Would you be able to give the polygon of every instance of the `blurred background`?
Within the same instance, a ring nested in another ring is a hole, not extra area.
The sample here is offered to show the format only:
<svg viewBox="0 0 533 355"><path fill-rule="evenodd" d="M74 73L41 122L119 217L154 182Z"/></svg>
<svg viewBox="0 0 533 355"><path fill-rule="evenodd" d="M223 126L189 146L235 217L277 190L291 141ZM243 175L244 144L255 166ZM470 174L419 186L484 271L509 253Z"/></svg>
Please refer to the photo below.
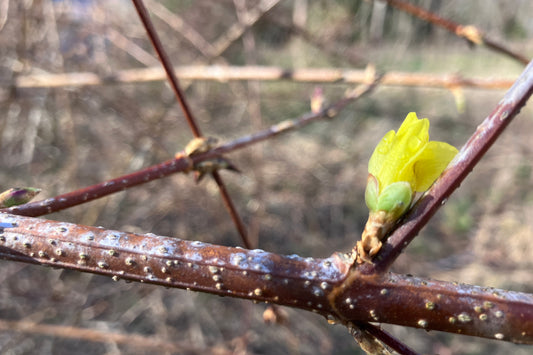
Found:
<svg viewBox="0 0 533 355"><path fill-rule="evenodd" d="M131 2L127 1L0 1L0 190L22 185L42 188L40 200L110 179L172 158L193 137L167 83L163 80L81 86L75 84L33 88L16 86L17 78L30 75L91 72L102 78L113 78L119 70L155 67L159 64ZM287 324L265 324L263 316L266 305L151 285L117 282L105 277L0 261L0 347L3 354L199 354L357 354L362 352L343 326L332 326L315 314L287 308ZM450 142L459 149L503 96L505 89L438 88L400 86L382 86L329 121L321 122L228 155L243 174L221 173L255 244L260 248L277 253L325 258L336 251L349 251L360 236L367 216L364 195L368 160L379 139L390 129L397 129L410 110L431 120L430 138ZM515 79L525 67L521 63L482 47L470 48L465 40L379 2L361 1L151 1L145 3L174 65L278 66L288 69L317 68L363 69L372 63L378 72L393 71L490 79ZM533 293L533 251L528 242L533 234L532 105L524 109L463 184L392 267L395 272ZM213 181L206 179L197 185L191 176L179 174L51 215L47 218L132 232L157 234L233 246L241 243ZM310 95L319 87L328 103L340 99L352 84L284 81L181 81L203 133L226 142L310 111ZM461 24L477 26L491 38L531 59L533 51L533 3L528 1L422 0L410 2ZM423 354L529 354L532 348L501 342L384 325L385 329ZM62 326L48 333L39 328L18 329L25 322ZM122 333L123 339L103 342L92 334Z"/></svg>

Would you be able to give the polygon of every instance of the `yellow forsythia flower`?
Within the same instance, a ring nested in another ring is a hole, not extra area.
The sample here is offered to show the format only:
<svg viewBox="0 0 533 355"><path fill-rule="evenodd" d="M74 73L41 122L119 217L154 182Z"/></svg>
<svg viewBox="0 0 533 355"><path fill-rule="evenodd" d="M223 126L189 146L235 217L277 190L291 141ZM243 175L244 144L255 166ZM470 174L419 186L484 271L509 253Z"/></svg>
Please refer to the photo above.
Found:
<svg viewBox="0 0 533 355"><path fill-rule="evenodd" d="M375 149L370 159L368 168L369 174L365 196L365 200L370 212L369 219L363 233L362 241L358 242L357 249L359 260L368 261L370 256L375 255L381 247L381 241L395 223L409 208L415 193L426 191L442 172L458 152L456 148L445 142L429 141L429 119L423 119L419 120L413 111L407 115L398 132L390 131L384 136Z"/></svg>

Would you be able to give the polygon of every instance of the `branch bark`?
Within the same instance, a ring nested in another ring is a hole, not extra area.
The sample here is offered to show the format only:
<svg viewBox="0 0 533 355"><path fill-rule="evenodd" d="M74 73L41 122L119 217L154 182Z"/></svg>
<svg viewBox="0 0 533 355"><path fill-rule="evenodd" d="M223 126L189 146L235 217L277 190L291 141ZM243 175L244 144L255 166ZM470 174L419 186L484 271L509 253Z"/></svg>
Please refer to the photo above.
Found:
<svg viewBox="0 0 533 355"><path fill-rule="evenodd" d="M482 287L432 280L397 274L367 275L351 267L351 259L342 254L336 254L324 259L304 258L296 255L284 256L260 250L250 250L206 244L198 241L188 241L150 234L140 235L99 228L0 213L0 224L7 226L0 235L0 257L5 259L106 275L117 281L121 279L154 284L283 305L315 312L324 316L331 322L381 322L522 343L533 344L533 295Z"/></svg>

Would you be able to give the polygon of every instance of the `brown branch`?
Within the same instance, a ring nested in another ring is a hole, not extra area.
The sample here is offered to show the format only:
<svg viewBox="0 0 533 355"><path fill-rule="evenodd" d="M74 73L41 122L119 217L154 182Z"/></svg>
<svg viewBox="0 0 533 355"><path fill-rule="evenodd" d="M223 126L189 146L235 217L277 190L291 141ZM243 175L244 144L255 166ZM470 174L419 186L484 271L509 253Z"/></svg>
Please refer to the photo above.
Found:
<svg viewBox="0 0 533 355"><path fill-rule="evenodd" d="M214 42L213 46L215 49L215 55L218 56L222 55L230 46L234 42L243 35L246 30L252 26L266 13L281 1L279 0L261 0L257 6L249 11L243 21L236 22L221 36Z"/></svg>
<svg viewBox="0 0 533 355"><path fill-rule="evenodd" d="M505 46L487 38L485 34L474 26L471 25L463 26L447 19L441 17L428 11L414 5L401 0L380 0L398 9L435 25L443 28L456 35L465 39L472 45L482 45L482 44L495 51L506 55L513 59L518 61L525 65L529 63L530 59L505 47Z"/></svg>
<svg viewBox="0 0 533 355"><path fill-rule="evenodd" d="M212 44L208 42L179 16L173 13L163 6L155 1L149 0L148 3L152 12L158 17L169 25L174 30L179 33L203 54L208 60L212 60L220 56L235 42L244 34L246 30L255 24L260 18L274 7L281 0L263 0L254 8L249 11L243 20L234 24Z"/></svg>
<svg viewBox="0 0 533 355"><path fill-rule="evenodd" d="M202 135L191 111L179 86L179 83L170 60L151 21L148 13L142 1L143 0L132 0L139 16L147 32L149 38L160 59L165 71L170 84L180 105L186 119L195 137L201 137Z"/></svg>
<svg viewBox="0 0 533 355"><path fill-rule="evenodd" d="M523 343L533 344L533 296L522 293L418 278L394 274L366 275L351 267L350 259L338 254L325 259L304 258L297 256L283 256L259 250L249 250L212 245L196 241L189 241L153 235L140 235L92 227L5 214L0 214L0 223L11 223L16 227L5 228L0 236L0 257L10 260L76 270L110 276L117 280L122 279L180 288L233 297L273 303L311 311L324 315L331 321L352 322L380 322Z"/></svg>
<svg viewBox="0 0 533 355"><path fill-rule="evenodd" d="M374 265L365 265L365 271L371 274L375 272L383 272L388 269L406 246L411 242L421 229L437 211L455 189L459 187L462 182L507 126L525 104L533 92L533 60L526 68L509 91L505 95L492 112L477 129L441 176L411 210L406 216L403 223L390 236L381 251Z"/></svg>
<svg viewBox="0 0 533 355"><path fill-rule="evenodd" d="M369 61L358 53L354 48L348 48L340 43L333 41L329 38L323 39L318 38L311 33L305 28L299 25L293 21L289 23L282 18L275 18L275 17L269 20L271 20L278 26L291 33L300 37L309 44L331 56L335 57L339 60L345 61L349 63L353 66L365 66Z"/></svg>
<svg viewBox="0 0 533 355"><path fill-rule="evenodd" d="M220 175L218 171L214 171L212 175L219 189L222 199L239 234L242 242L245 248L250 249L254 248L248 236L247 229L238 212Z"/></svg>
<svg viewBox="0 0 533 355"><path fill-rule="evenodd" d="M387 332L379 327L369 323L364 323L350 324L349 322L348 327L352 335L359 344L363 350L370 354L383 354L383 352L380 348L380 343L376 344L374 340L376 338L401 355L418 355L415 351L396 339Z"/></svg>
<svg viewBox="0 0 533 355"><path fill-rule="evenodd" d="M202 135L195 118L191 112L185 96L179 85L178 79L167 54L163 46L147 11L143 4L142 0L132 0L143 23L147 31L149 37L157 53L160 58L172 88L186 118L194 137L201 137ZM251 247L247 232L243 222L227 190L223 180L217 171L213 171L212 175L218 187L223 200L232 220L235 225L243 243L247 248Z"/></svg>
<svg viewBox="0 0 533 355"><path fill-rule="evenodd" d="M169 26L189 42L202 54L207 57L216 57L216 49L199 33L191 26L186 23L179 15L172 12L159 2L151 0L147 0L146 2L151 12L156 16L162 20Z"/></svg>
<svg viewBox="0 0 533 355"><path fill-rule="evenodd" d="M191 161L195 163L214 158L223 154L255 144L301 127L317 120L334 117L350 103L354 102L374 89L378 82L376 79L372 84L364 86L352 92L346 97L316 113L307 113L296 119L283 121L264 130L251 135L242 137L222 145L206 153L196 155L189 157L182 156L126 175L51 198L5 209L0 209L0 212L7 212L20 215L35 217L58 211L91 201L132 187L165 177L178 172L188 172L191 167Z"/></svg>
<svg viewBox="0 0 533 355"><path fill-rule="evenodd" d="M361 84L369 82L366 70L358 70L327 68L287 69L279 67L265 66L201 66L179 66L174 68L176 74L183 80L242 81L248 80L269 81L286 81L318 83L354 84ZM17 76L13 81L0 81L0 87L21 89L42 87L51 88L68 86L74 87L159 81L167 79L164 69L156 67L121 70L107 76L101 76L96 73L86 72L55 74L38 74ZM439 74L398 72L392 71L384 74L380 85L391 86L406 86L436 88L449 88L458 87L480 89L508 89L513 83L515 79L475 78L464 77L458 74Z"/></svg>
<svg viewBox="0 0 533 355"><path fill-rule="evenodd" d="M152 349L158 351L166 351L171 352L200 350L187 342L179 341L171 342L157 339L152 336L148 337L136 334L122 334L108 331L101 331L94 329L82 328L49 324L42 324L26 321L22 321L0 320L0 330L5 333L14 332L20 332L47 335L47 336L69 338L80 340L84 340L92 342L113 343L125 345L143 349Z"/></svg>
<svg viewBox="0 0 533 355"><path fill-rule="evenodd" d="M141 63L146 66L153 66L158 64L158 60L151 54L147 52L141 47L126 37L118 31L112 28L106 28L106 35L107 39L117 47L125 51L131 56Z"/></svg>

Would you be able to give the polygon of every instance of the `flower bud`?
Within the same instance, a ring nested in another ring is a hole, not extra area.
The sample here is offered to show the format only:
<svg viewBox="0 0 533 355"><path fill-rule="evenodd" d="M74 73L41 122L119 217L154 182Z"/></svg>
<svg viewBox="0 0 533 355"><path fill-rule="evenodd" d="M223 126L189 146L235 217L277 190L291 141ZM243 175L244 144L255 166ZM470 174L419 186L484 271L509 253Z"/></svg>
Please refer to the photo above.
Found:
<svg viewBox="0 0 533 355"><path fill-rule="evenodd" d="M24 204L28 202L36 196L41 190L37 188L27 187L20 188L11 188L5 191L0 194L0 207L4 208Z"/></svg>

